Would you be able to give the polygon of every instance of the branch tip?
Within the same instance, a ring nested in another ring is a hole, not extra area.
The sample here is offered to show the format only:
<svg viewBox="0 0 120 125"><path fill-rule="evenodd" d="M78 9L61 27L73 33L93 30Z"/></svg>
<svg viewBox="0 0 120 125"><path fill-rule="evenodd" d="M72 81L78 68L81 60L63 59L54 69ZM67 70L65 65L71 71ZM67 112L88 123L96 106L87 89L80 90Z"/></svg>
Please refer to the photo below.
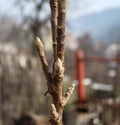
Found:
<svg viewBox="0 0 120 125"><path fill-rule="evenodd" d="M73 91L75 87L75 84L72 84L67 90L65 94L65 98L67 99L68 97L68 100Z"/></svg>
<svg viewBox="0 0 120 125"><path fill-rule="evenodd" d="M64 73L64 69L63 64L60 58L57 58L56 62L55 63L55 71L59 79L60 77L60 79L63 78Z"/></svg>
<svg viewBox="0 0 120 125"><path fill-rule="evenodd" d="M63 108L67 103L70 97L74 90L75 86L75 84L72 84L66 91L65 95L63 97L62 104Z"/></svg>
<svg viewBox="0 0 120 125"><path fill-rule="evenodd" d="M51 104L51 115L53 120L57 122L61 121L60 120L60 118L58 112L57 113L56 108L54 104Z"/></svg>
<svg viewBox="0 0 120 125"><path fill-rule="evenodd" d="M35 40L35 44L37 47L42 45L43 46L42 42L38 36L36 36Z"/></svg>
<svg viewBox="0 0 120 125"><path fill-rule="evenodd" d="M39 37L36 37L35 40L35 45L37 49L39 56L39 57L41 61L43 70L47 79L48 76L48 70L49 72L47 60L45 55L44 44L43 46L42 42Z"/></svg>

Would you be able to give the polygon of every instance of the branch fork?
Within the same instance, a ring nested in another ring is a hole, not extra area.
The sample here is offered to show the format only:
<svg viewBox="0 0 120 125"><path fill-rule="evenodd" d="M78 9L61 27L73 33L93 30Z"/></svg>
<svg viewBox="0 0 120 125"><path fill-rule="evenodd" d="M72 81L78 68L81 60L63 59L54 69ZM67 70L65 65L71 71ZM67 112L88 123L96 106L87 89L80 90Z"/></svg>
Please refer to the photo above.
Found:
<svg viewBox="0 0 120 125"><path fill-rule="evenodd" d="M51 22L52 36L54 59L53 67L52 72L50 72L48 64L45 53L44 46L42 43L42 42L39 37L36 37L35 41L35 45L37 49L39 57L41 61L42 67L46 78L48 90L45 94L49 93L52 96L53 102L51 105L51 114L50 121L52 125L62 125L62 116L63 110L69 99L75 87L73 83L70 87L69 87L64 95L62 93L62 88L64 73L64 53L65 35L65 25L66 7L66 0L50 0L51 16Z"/></svg>

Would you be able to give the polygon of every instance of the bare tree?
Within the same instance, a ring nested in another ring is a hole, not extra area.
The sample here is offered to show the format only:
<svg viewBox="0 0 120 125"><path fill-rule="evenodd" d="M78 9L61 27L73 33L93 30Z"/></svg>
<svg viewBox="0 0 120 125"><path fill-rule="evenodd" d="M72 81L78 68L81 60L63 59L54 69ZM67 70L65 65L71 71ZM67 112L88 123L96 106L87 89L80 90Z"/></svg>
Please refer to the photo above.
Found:
<svg viewBox="0 0 120 125"><path fill-rule="evenodd" d="M16 5L20 8L21 14L23 18L23 21L26 25L27 23L28 28L28 32L32 31L31 32L33 36L33 40L37 34L38 35L42 38L42 28L45 27L46 27L46 25L50 17L49 10L50 9L45 9L48 10L48 13L46 13L44 12L45 8L44 7L46 3L49 0L20 0L22 1L16 0ZM29 7L29 11L27 10Z"/></svg>
<svg viewBox="0 0 120 125"><path fill-rule="evenodd" d="M36 36L35 43L36 47L41 61L43 70L46 78L48 89L46 93L46 94L49 93L52 97L53 102L51 105L51 112L50 121L52 125L62 125L62 118L63 110L70 96L74 89L74 84L71 85L68 89L64 95L63 95L62 91L62 87L64 74L64 53L65 35L65 26L66 8L66 0L50 0L51 16L52 37L53 45L54 57L54 61L52 71L50 72L49 68L45 54L44 47L41 40L37 37Z"/></svg>

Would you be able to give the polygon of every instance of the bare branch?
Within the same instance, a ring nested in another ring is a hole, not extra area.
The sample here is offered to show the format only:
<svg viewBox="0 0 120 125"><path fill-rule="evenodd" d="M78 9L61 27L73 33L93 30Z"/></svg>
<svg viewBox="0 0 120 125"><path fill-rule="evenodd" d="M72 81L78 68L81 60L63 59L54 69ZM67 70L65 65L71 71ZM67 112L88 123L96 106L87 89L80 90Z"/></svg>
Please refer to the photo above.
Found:
<svg viewBox="0 0 120 125"><path fill-rule="evenodd" d="M66 17L65 19L66 13L66 0L58 0L58 13L57 24L58 22L57 27L57 34L59 34L57 37L57 53L58 57L62 60L63 63L64 61L64 51L65 37L65 26L66 22L65 21Z"/></svg>
<svg viewBox="0 0 120 125"><path fill-rule="evenodd" d="M56 61L57 53L57 23L58 9L58 1L56 0L50 0L51 16L51 25L52 29L51 27L52 31L52 35L53 47L54 54L54 58Z"/></svg>
<svg viewBox="0 0 120 125"><path fill-rule="evenodd" d="M43 5L47 0L42 0L38 3L36 3L36 7L37 11L40 11L41 10Z"/></svg>
<svg viewBox="0 0 120 125"><path fill-rule="evenodd" d="M64 96L63 95L62 106L64 107L67 103L70 97L74 90L75 86L75 84L72 84L67 90Z"/></svg>
<svg viewBox="0 0 120 125"><path fill-rule="evenodd" d="M35 42L36 47L41 61L43 70L47 79L48 79L48 72L49 72L47 60L45 54L44 47L42 43L42 42L39 37L36 37Z"/></svg>
<svg viewBox="0 0 120 125"><path fill-rule="evenodd" d="M48 71L48 65L45 57L44 48L42 43L40 39L37 36L35 41L36 45L42 64L44 72L46 76L47 82L48 90L45 94L49 93L52 97L53 101L53 104L51 104L51 114L50 121L52 125L62 125L62 116L64 107L68 101L73 91L75 86L74 84L69 87L64 96L63 96L62 92L62 88L64 73L64 53L65 35L65 25L66 7L66 0L50 0L51 14L51 19L52 37L53 44L54 58L53 69L52 73L49 74Z"/></svg>
<svg viewBox="0 0 120 125"><path fill-rule="evenodd" d="M61 120L59 116L59 113L58 113L54 104L51 104L51 120L58 122L62 121Z"/></svg>

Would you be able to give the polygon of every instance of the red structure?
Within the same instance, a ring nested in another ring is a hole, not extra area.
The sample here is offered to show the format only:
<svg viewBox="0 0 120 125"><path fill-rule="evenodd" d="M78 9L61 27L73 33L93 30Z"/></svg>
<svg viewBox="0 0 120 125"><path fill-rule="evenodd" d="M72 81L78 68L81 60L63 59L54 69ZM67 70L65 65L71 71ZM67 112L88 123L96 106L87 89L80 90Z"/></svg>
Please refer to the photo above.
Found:
<svg viewBox="0 0 120 125"><path fill-rule="evenodd" d="M106 63L113 62L114 61L118 63L119 65L120 61L120 57L118 58L119 57L114 58L110 58L102 57L97 57L93 56L95 57L89 57L83 58L84 61L93 62Z"/></svg>
<svg viewBox="0 0 120 125"><path fill-rule="evenodd" d="M83 57L84 59L84 55L83 51L79 50L76 52L77 69L77 73L78 85L78 96L80 103L84 103L86 100L86 94L85 90L84 81L83 81L85 77L85 69L84 62Z"/></svg>
<svg viewBox="0 0 120 125"><path fill-rule="evenodd" d="M86 57L84 56L84 52L81 50L77 50L76 55L77 68L77 72L78 86L78 98L80 103L82 103L86 102L86 93L85 88L84 81L83 81L85 77L85 64L83 63L88 62L93 62L104 63L117 62L115 63L120 64L120 57L113 58L99 57L91 56L93 57Z"/></svg>

